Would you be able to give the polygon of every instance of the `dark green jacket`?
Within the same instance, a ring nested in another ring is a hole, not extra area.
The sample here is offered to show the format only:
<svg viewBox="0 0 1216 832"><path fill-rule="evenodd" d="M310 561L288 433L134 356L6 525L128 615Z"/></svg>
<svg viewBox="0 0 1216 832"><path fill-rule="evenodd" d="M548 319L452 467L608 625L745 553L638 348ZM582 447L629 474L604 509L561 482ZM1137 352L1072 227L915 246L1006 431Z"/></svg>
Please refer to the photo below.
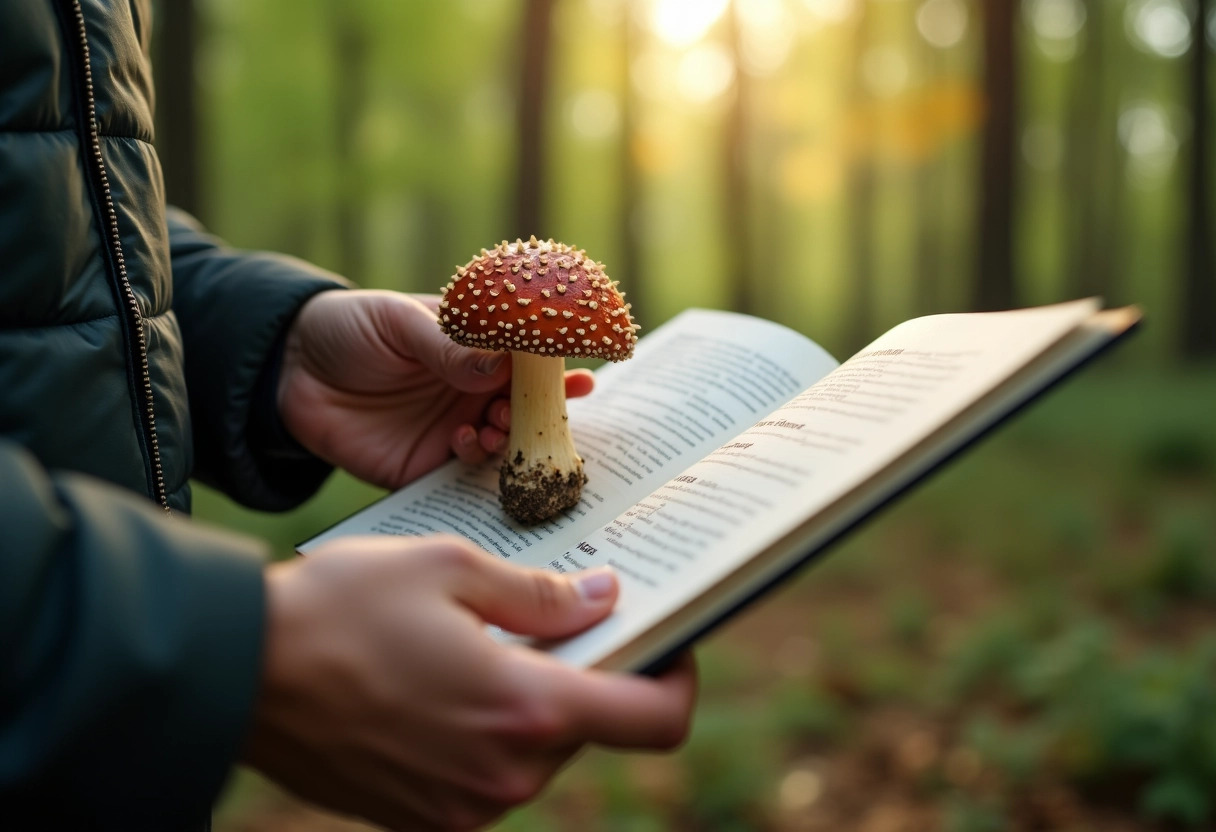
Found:
<svg viewBox="0 0 1216 832"><path fill-rule="evenodd" d="M0 829L175 829L204 817L243 741L259 676L263 610L262 545L189 523L189 477L198 476L252 507L286 508L314 491L327 469L308 456L252 447L251 435L275 433L267 366L283 330L308 296L337 285L333 277L286 258L235 253L210 240L184 215L167 212L153 140L152 91L148 61L150 0L7 0L0 9Z"/></svg>

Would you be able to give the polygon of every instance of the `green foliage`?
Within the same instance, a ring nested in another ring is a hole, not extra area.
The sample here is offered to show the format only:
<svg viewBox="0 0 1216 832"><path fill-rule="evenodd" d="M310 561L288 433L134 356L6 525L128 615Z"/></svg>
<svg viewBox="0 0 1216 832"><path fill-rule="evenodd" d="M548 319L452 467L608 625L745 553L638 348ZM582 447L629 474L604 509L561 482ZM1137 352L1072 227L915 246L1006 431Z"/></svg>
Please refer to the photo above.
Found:
<svg viewBox="0 0 1216 832"><path fill-rule="evenodd" d="M787 746L798 746L804 744L819 746L836 742L847 737L851 722L847 708L817 685L806 683L785 682L772 691L767 709L771 720L769 730Z"/></svg>
<svg viewBox="0 0 1216 832"><path fill-rule="evenodd" d="M941 679L946 692L956 697L963 697L976 693L985 686L995 689L1004 689L1011 680L1009 676L1011 669L1026 660L1031 650L1031 643L1023 621L1010 613L982 621L961 643L947 660Z"/></svg>
<svg viewBox="0 0 1216 832"><path fill-rule="evenodd" d="M1172 513L1165 517L1163 527L1155 543L1155 556L1150 560L1144 582L1145 588L1168 598L1216 600L1216 548L1211 537L1212 513Z"/></svg>
<svg viewBox="0 0 1216 832"><path fill-rule="evenodd" d="M1070 693L1078 703L1101 694L1101 690L1091 690L1090 686L1099 684L1100 671L1108 665L1111 659L1111 633L1101 622L1094 620L1083 622L1036 649L1029 649L1016 656L1014 662L1007 668L1012 691L1025 701L1033 703L1052 701L1061 694Z"/></svg>
<svg viewBox="0 0 1216 832"><path fill-rule="evenodd" d="M1139 452L1139 465L1147 473L1155 475L1194 478L1212 475L1216 470L1216 444L1210 430L1204 431L1188 426L1160 430L1145 438Z"/></svg>
<svg viewBox="0 0 1216 832"><path fill-rule="evenodd" d="M964 736L968 745L978 753L985 763L999 771L1010 785L1018 787L1027 785L1041 769L1044 760L1047 756L1051 734L1038 725L1009 727L1004 725L990 716L982 714L971 719L964 730Z"/></svg>
<svg viewBox="0 0 1216 832"><path fill-rule="evenodd" d="M1212 802L1210 787L1187 776L1170 774L1157 779L1145 791L1142 802L1144 813L1154 819L1173 820L1192 828L1199 828L1212 814Z"/></svg>
<svg viewBox="0 0 1216 832"><path fill-rule="evenodd" d="M1154 651L1133 660L1117 661L1109 628L1092 621L1081 623L1038 648L1029 647L1017 654L1003 653L1014 658L1004 675L1015 704L1026 715L1007 725L987 716L973 719L965 732L968 743L1016 789L1049 772L1058 771L1085 789L1097 791L1129 782L1143 782L1136 801L1146 816L1170 820L1196 827L1216 818L1216 807L1208 796L1216 792L1216 641L1208 641L1192 650L1173 653ZM1011 630L1004 626L993 630L1007 635Z"/></svg>
<svg viewBox="0 0 1216 832"><path fill-rule="evenodd" d="M719 832L741 832L758 827L764 814L764 800L776 778L777 764L768 745L764 714L753 710L719 706L701 708L684 756L690 789L688 806L702 828Z"/></svg>
<svg viewBox="0 0 1216 832"><path fill-rule="evenodd" d="M637 784L629 776L625 759L600 757L596 764L597 782L603 803L599 813L603 817L602 828L629 830L633 832L648 832L660 828L660 819L656 817L652 807L641 800Z"/></svg>
<svg viewBox="0 0 1216 832"><path fill-rule="evenodd" d="M1211 608L1216 602L1216 518L1200 499L1182 499L1160 507L1146 524L1146 535L1140 545L1123 561L1108 568L1100 577L1101 584L1112 599L1124 605L1137 620L1150 625L1159 625L1167 621L1171 612L1179 608Z"/></svg>
<svg viewBox="0 0 1216 832"><path fill-rule="evenodd" d="M556 832L559 828L556 823L548 819L540 812L526 808L509 815L494 828L499 832Z"/></svg>
<svg viewBox="0 0 1216 832"><path fill-rule="evenodd" d="M945 832L1005 832L1009 827L999 808L964 796L953 796L947 803L944 826Z"/></svg>
<svg viewBox="0 0 1216 832"><path fill-rule="evenodd" d="M857 664L857 680L860 694L868 701L890 703L920 701L926 678L924 659L893 651L882 650L866 653Z"/></svg>
<svg viewBox="0 0 1216 832"><path fill-rule="evenodd" d="M925 596L918 592L903 591L896 594L888 600L886 613L890 632L900 642L909 646L923 646L931 618L931 607Z"/></svg>
<svg viewBox="0 0 1216 832"><path fill-rule="evenodd" d="M723 696L745 690L750 682L754 681L757 671L749 657L737 651L733 651L714 645L702 651L698 657L698 669L699 681L704 689Z"/></svg>
<svg viewBox="0 0 1216 832"><path fill-rule="evenodd" d="M1200 786L1210 794L1216 792L1216 672L1216 641L1207 641L1191 651L1177 654L1154 652L1126 666L1108 669L1105 687L1106 698L1099 708L1092 728L1104 753L1098 771L1108 775L1121 770L1146 771L1152 778L1148 794L1169 782L1168 792L1177 792L1184 781Z"/></svg>

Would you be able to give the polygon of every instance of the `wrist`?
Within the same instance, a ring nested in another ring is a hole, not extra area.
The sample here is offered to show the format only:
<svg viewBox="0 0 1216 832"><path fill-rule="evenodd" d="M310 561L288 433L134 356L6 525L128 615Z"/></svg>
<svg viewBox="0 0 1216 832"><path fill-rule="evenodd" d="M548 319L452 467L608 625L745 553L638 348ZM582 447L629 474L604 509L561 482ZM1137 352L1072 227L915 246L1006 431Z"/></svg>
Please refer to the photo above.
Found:
<svg viewBox="0 0 1216 832"><path fill-rule="evenodd" d="M299 349L296 328L297 316L276 340L263 366L251 405L248 435L250 447L269 461L300 461L313 459L313 455L291 433L282 416L285 399L284 392L288 369Z"/></svg>
<svg viewBox="0 0 1216 832"><path fill-rule="evenodd" d="M263 771L273 767L282 734L280 725L283 714L283 703L291 701L289 681L292 677L290 649L293 640L292 631L297 625L288 565L278 564L265 569L265 618L260 678L249 731L241 757L243 762Z"/></svg>

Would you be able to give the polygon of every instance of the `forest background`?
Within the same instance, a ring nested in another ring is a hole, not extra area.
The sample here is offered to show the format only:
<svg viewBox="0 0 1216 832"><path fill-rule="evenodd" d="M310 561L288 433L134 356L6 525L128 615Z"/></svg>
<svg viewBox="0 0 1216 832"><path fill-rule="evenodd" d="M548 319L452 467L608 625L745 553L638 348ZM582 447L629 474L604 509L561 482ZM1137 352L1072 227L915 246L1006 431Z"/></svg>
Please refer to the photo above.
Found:
<svg viewBox="0 0 1216 832"><path fill-rule="evenodd" d="M157 7L158 142L170 197L235 246L292 252L368 286L431 293L480 247L534 233L585 247L627 291L646 330L692 305L764 315L808 334L842 358L910 315L1045 303L1092 294L1144 306L1149 324L1133 343L1072 383L700 649L705 691L692 741L674 757L585 756L536 805L504 820L503 829L872 830L1172 829L1216 826L1216 243L1212 54L1216 49L1216 13L1208 0L162 0ZM256 516L199 487L198 515L270 538L278 552L377 497L377 491L338 475L305 507L280 517ZM230 789L217 825L223 831L356 828L300 805L245 772Z"/></svg>

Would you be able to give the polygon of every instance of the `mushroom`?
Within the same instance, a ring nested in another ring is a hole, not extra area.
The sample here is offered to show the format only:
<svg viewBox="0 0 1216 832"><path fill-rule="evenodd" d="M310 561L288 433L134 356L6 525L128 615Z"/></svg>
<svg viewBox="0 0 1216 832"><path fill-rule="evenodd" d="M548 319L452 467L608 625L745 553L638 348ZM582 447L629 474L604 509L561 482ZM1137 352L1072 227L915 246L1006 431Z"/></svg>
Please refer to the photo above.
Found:
<svg viewBox="0 0 1216 832"><path fill-rule="evenodd" d="M500 502L508 515L525 524L539 523L578 503L586 478L569 430L565 404L564 360L567 356L621 361L631 357L639 329L616 283L606 276L602 265L587 257L585 251L534 236L528 241L503 242L460 266L444 290L439 312L440 327L457 343L483 349L512 351L511 426L509 445L500 470Z"/></svg>

